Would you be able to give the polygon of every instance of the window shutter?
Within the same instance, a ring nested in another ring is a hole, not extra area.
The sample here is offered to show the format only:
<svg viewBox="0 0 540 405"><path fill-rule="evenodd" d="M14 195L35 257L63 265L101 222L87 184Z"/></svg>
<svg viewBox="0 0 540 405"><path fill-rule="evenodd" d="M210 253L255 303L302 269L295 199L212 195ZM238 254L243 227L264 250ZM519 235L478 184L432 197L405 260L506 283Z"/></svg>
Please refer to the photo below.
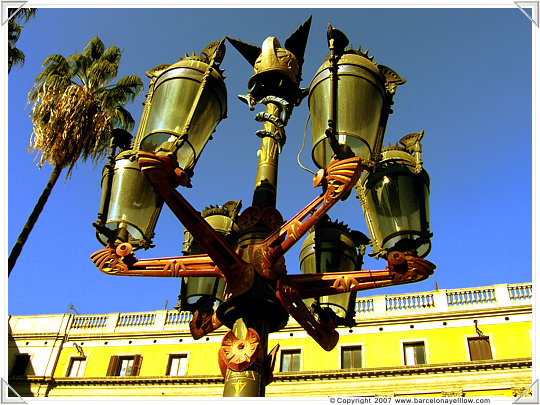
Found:
<svg viewBox="0 0 540 405"><path fill-rule="evenodd" d="M142 356L138 354L134 356L134 360L132 369L131 376L138 376L139 374L142 361Z"/></svg>
<svg viewBox="0 0 540 405"><path fill-rule="evenodd" d="M114 376L118 375L119 357L120 356L115 355L111 356L111 357L106 376Z"/></svg>
<svg viewBox="0 0 540 405"><path fill-rule="evenodd" d="M488 337L482 337L478 338L469 338L468 341L469 345L470 357L472 361L477 360L487 360L492 359L492 355L490 343Z"/></svg>

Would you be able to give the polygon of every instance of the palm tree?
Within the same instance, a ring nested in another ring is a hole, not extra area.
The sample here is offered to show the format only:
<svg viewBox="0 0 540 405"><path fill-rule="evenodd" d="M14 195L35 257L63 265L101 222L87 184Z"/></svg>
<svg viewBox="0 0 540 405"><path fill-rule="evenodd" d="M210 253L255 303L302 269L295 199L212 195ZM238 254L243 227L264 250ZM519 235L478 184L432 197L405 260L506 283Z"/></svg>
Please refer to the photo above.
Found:
<svg viewBox="0 0 540 405"><path fill-rule="evenodd" d="M47 57L43 64L44 70L35 78L35 83L28 96L29 102L33 103L32 112L33 132L28 149L40 155L38 166L49 163L54 167L47 184L22 230L8 258L8 275L10 274L17 259L53 188L63 169L67 168L66 182L78 160L85 162L89 157L93 163L105 156L113 128L120 128L130 131L134 128L134 120L130 114L123 106L128 102L132 102L143 90L142 80L137 76L126 76L111 84L116 77L122 52L118 47L112 46L106 49L102 41L97 36L89 41L82 53L72 55L67 58L59 54L54 54Z"/></svg>
<svg viewBox="0 0 540 405"><path fill-rule="evenodd" d="M8 22L8 73L10 72L12 67L18 65L23 66L25 59L24 53L15 46L15 45L18 40L21 33L22 27L19 23L26 23L30 18L34 17L37 9L33 8L20 8L19 10L12 8L8 8L8 14L10 18ZM16 11L17 13L13 15Z"/></svg>

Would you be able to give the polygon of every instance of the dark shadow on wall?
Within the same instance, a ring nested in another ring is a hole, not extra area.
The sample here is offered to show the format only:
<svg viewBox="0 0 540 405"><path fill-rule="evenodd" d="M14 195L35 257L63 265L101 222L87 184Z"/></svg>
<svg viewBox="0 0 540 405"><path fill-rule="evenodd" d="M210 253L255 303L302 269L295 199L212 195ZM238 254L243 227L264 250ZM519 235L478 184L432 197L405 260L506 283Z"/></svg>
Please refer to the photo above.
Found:
<svg viewBox="0 0 540 405"><path fill-rule="evenodd" d="M17 346L12 334L11 326L8 320L8 383L13 390L21 397L33 397L34 395L31 390L31 385L27 377L35 375L35 371L32 365L31 353L26 353ZM17 397L12 391L8 389L8 396L11 397Z"/></svg>

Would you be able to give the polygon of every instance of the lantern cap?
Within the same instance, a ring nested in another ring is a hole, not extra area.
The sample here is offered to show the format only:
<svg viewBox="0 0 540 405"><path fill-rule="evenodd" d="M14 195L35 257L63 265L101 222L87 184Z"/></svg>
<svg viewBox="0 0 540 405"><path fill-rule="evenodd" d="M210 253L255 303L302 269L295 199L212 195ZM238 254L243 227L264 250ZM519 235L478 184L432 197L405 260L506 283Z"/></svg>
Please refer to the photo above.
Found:
<svg viewBox="0 0 540 405"><path fill-rule="evenodd" d="M398 162L405 164L408 167L415 173L419 173L422 169L423 163L421 159L421 154L422 150L420 141L424 135L424 130L416 133L411 133L406 135L400 139L399 144L393 145L390 144L381 150L381 160L380 164L385 165L389 163Z"/></svg>
<svg viewBox="0 0 540 405"><path fill-rule="evenodd" d="M223 74L224 70L218 68L224 57L226 48L224 43L225 37L220 41L215 41L206 46L200 54L196 56L194 52L190 55L185 54L183 58L179 56L179 61L173 64L160 64L145 73L149 78L157 77L167 70L178 67L199 65L193 62L198 62L207 65L212 65L220 75L224 78Z"/></svg>
<svg viewBox="0 0 540 405"><path fill-rule="evenodd" d="M263 43L261 53L256 60L254 64L254 76L248 81L248 86L251 87L259 75L269 72L278 72L283 74L294 83L296 83L300 68L297 60L294 54L288 50L281 47L278 39L274 37L268 37Z"/></svg>
<svg viewBox="0 0 540 405"><path fill-rule="evenodd" d="M222 205L217 205L215 206L211 205L207 207L201 212L201 216L204 218L215 215L221 215L226 216L234 220L237 218L238 214L241 209L242 205L242 200L237 200L235 201L229 201Z"/></svg>

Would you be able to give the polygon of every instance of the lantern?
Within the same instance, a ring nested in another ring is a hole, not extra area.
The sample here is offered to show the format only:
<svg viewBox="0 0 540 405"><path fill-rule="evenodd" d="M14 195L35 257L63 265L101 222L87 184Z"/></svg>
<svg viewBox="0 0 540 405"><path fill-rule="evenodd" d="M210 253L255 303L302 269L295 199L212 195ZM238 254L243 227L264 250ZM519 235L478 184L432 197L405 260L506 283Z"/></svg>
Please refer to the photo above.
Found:
<svg viewBox="0 0 540 405"><path fill-rule="evenodd" d="M179 167L191 175L197 160L218 123L226 116L227 104L225 83L221 72L213 63L214 59L205 58L204 53L200 56L187 57L170 66L164 65L159 66L147 73L151 78L151 87L146 101L145 114L135 142L139 150L154 153L163 153L177 161Z"/></svg>
<svg viewBox="0 0 540 405"><path fill-rule="evenodd" d="M224 300L225 280L218 277L184 277L182 280L178 309L182 311L189 311L194 312L196 309L203 308L208 310ZM217 232L233 245L235 243L237 235L239 229L236 223L236 219L241 206L240 201L230 201L222 206L205 208L201 215ZM191 255L205 254L197 242L189 232L185 229L184 236L184 249L183 253Z"/></svg>
<svg viewBox="0 0 540 405"><path fill-rule="evenodd" d="M324 217L314 226L302 246L300 254L300 269L303 274L342 272L358 270L362 267L362 255L365 250L365 246L369 241L366 236L359 232L350 230L347 226L341 223L331 222L328 217ZM332 309L340 324L349 325L354 324L354 308L356 296L356 291L326 296L322 296L316 299L305 299L307 305L313 304ZM357 247L361 247L361 254L359 255Z"/></svg>
<svg viewBox="0 0 540 405"><path fill-rule="evenodd" d="M431 248L431 234L429 224L429 189L430 183L428 173L423 169L420 157L420 140L423 136L423 132L410 134L400 141L403 146L390 146L382 150L380 162L374 170L362 180L359 195L373 246L373 255L379 257L386 257L387 253L393 250L404 252L412 252L421 257L426 257Z"/></svg>

